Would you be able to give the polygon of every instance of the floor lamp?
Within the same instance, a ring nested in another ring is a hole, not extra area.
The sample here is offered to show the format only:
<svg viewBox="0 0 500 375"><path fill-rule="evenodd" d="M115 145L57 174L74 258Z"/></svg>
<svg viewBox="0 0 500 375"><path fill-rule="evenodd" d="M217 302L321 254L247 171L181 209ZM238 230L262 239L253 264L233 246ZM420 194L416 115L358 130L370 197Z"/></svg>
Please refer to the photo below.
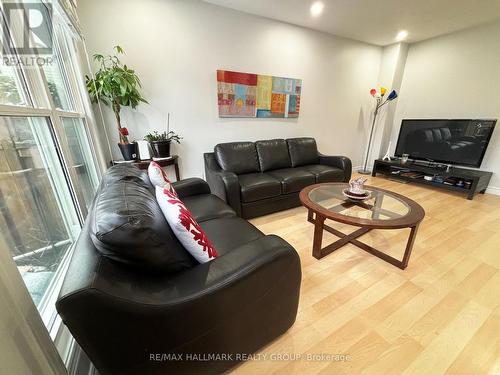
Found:
<svg viewBox="0 0 500 375"><path fill-rule="evenodd" d="M381 87L379 92L375 89L371 89L370 93L376 100L376 104L374 112L372 124L368 144L367 151L363 168L364 169L357 171L361 174L371 174L371 170L368 169L368 161L371 149L371 145L374 131L378 114L381 107L392 101L398 97L396 90L392 90L384 101L384 97L387 91L386 87Z"/></svg>

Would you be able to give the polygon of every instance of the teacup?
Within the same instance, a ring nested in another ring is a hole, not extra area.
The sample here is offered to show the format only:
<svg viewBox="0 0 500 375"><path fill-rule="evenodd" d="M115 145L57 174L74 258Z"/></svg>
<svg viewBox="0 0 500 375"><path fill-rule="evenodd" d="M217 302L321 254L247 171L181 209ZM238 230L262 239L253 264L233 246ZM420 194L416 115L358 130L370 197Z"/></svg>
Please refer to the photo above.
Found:
<svg viewBox="0 0 500 375"><path fill-rule="evenodd" d="M360 177L353 180L349 183L350 187L349 188L349 192L359 195L365 194L364 183L368 180L365 178Z"/></svg>

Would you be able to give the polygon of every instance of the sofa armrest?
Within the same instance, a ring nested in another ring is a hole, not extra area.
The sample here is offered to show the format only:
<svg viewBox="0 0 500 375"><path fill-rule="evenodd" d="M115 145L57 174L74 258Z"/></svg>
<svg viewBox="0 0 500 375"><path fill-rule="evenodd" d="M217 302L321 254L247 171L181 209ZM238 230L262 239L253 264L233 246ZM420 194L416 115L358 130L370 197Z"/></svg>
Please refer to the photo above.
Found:
<svg viewBox="0 0 500 375"><path fill-rule="evenodd" d="M200 178L190 178L174 182L172 185L180 198L202 194L207 194L211 193L210 187L207 182Z"/></svg>
<svg viewBox="0 0 500 375"><path fill-rule="evenodd" d="M324 155L320 153L319 155L320 159L320 164L335 167L344 170L344 182L348 182L351 178L352 172L352 164L350 159L344 156L330 156Z"/></svg>
<svg viewBox="0 0 500 375"><path fill-rule="evenodd" d="M204 156L206 179L211 189L212 193L216 195L230 205L234 209L238 216L241 216L241 210L240 187L237 175L235 173L222 170L215 159L214 153L205 153Z"/></svg>
<svg viewBox="0 0 500 375"><path fill-rule="evenodd" d="M287 242L276 236L265 236L244 245L210 262L198 265L175 276L149 277L145 275L133 276L124 270L113 269L109 280L98 280L92 289L63 296L58 300L58 309L65 323L100 372L110 374L127 374L150 373L156 364L151 361L151 355L159 353L251 353L288 329L295 320L298 305L301 277L300 260L298 254ZM186 364L173 362L161 364L167 374Z"/></svg>

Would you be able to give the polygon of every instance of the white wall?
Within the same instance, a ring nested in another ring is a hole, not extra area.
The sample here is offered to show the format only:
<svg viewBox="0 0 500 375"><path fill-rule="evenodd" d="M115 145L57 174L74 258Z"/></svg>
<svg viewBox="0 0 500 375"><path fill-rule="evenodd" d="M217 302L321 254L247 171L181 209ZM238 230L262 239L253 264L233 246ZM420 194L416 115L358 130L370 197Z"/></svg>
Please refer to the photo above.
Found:
<svg viewBox="0 0 500 375"><path fill-rule="evenodd" d="M388 94L393 89L400 93L402 79L407 55L408 47L407 43L396 43L383 48L381 58L377 89L384 87L388 90ZM378 115L374 131L372 145L368 159L367 169L371 169L374 160L383 157L386 153L392 130L396 108L399 100L394 100L381 108ZM370 115L370 125L373 120L373 114ZM374 99L371 100L374 104Z"/></svg>
<svg viewBox="0 0 500 375"><path fill-rule="evenodd" d="M410 45L404 73L400 96L398 100L392 137L394 147L398 136L401 119L407 118L500 118L500 22L482 27L459 32ZM489 191L500 193L500 123L498 123L481 168L494 172Z"/></svg>
<svg viewBox="0 0 500 375"><path fill-rule="evenodd" d="M400 95L401 89L408 51L408 44L404 43L400 43L392 46L384 47L383 56L389 54L389 69L381 70L379 81L387 87L396 90ZM378 153L374 154L374 158L379 158L385 156L391 138L392 128L397 107L399 100L394 100L387 106L379 142L380 149L379 147ZM384 59L382 59L382 66L384 66Z"/></svg>
<svg viewBox="0 0 500 375"><path fill-rule="evenodd" d="M125 49L126 55L123 60L138 72L144 87L144 94L151 105L141 105L137 111L124 110L124 120L134 138L140 139L146 132L165 127L167 112L171 113L171 127L184 137L182 144L173 150L181 156L181 172L184 177L203 175L202 153L211 150L216 143L237 140L256 140L277 137L316 136L321 152L348 155L355 165L360 165L365 148L372 102L368 92L377 82L382 48L234 11L193 0L176 1L172 0L80 0L78 4L78 12L90 53L108 53L114 45L119 44ZM297 78L303 79L300 119L220 119L217 112L216 69L224 69ZM111 130L113 152L119 156L112 115L108 109L106 113L108 126Z"/></svg>

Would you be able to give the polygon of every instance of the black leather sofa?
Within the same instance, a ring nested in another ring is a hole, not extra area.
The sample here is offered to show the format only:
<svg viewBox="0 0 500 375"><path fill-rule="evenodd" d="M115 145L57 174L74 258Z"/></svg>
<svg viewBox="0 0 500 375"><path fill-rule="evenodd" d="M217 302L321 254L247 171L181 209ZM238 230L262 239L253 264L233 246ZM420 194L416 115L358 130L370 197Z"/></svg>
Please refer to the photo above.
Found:
<svg viewBox="0 0 500 375"><path fill-rule="evenodd" d="M134 167L119 165L109 169L102 181L76 246L56 307L64 323L101 375L195 374L220 374L244 359L241 355L252 353L282 334L294 323L297 310L301 277L300 261L297 253L285 240L273 235L265 235L252 225L236 215L234 211L211 192L208 184L201 179L193 178L174 183L176 191L198 220L219 253L219 257L205 264L197 264L176 239L157 205L152 187L146 173Z"/></svg>
<svg viewBox="0 0 500 375"><path fill-rule="evenodd" d="M224 143L216 145L213 153L204 153L206 178L214 194L227 202L239 216L247 219L290 208L300 206L299 195L300 190L312 184L326 182L348 182L351 176L352 166L349 158L342 156L327 156L319 153L314 138L295 138L286 140L282 139L265 140L255 142L242 142Z"/></svg>

